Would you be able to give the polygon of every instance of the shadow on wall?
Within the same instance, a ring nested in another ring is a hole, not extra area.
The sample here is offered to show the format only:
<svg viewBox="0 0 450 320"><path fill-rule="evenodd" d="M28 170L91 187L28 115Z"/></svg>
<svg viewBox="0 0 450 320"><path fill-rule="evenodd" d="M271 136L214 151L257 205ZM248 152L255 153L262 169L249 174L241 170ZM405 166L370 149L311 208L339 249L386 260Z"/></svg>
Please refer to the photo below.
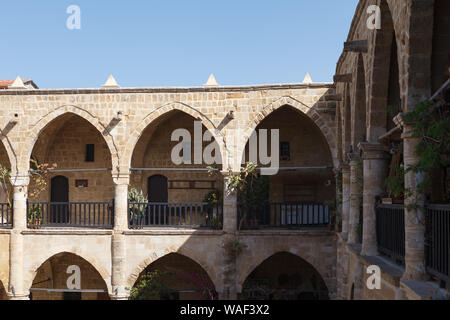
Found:
<svg viewBox="0 0 450 320"><path fill-rule="evenodd" d="M308 262L293 254L285 252L281 252L274 255L264 261L255 269L251 273L245 280L242 291L241 298L247 300L328 300L328 290L321 276Z"/></svg>
<svg viewBox="0 0 450 320"><path fill-rule="evenodd" d="M53 256L43 263L38 269L31 288L30 299L33 300L109 300L107 285L100 274L88 261L77 255L70 253L60 253Z"/></svg>

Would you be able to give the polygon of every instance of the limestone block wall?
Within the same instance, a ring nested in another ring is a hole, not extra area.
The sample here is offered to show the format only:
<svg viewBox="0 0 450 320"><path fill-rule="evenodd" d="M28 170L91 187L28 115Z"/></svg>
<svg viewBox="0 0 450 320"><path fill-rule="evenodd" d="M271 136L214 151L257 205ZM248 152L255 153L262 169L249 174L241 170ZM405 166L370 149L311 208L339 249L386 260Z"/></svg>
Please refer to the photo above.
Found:
<svg viewBox="0 0 450 320"><path fill-rule="evenodd" d="M104 281L109 292L111 292L111 236L111 232L105 231L94 232L92 231L71 231L50 232L46 234L45 232L27 231L24 237L24 281L27 289L30 288L36 276L37 271L47 260L60 253L71 253L82 258L92 266L100 275ZM82 263L86 266L85 262Z"/></svg>
<svg viewBox="0 0 450 320"><path fill-rule="evenodd" d="M247 246L239 256L236 264L237 276L237 286L239 293L246 279L257 266L270 257L279 252L287 252L299 256L317 270L325 282L331 299L336 299L336 249L336 237L334 233L330 232L292 232L274 231L260 232L240 231L239 241Z"/></svg>
<svg viewBox="0 0 450 320"><path fill-rule="evenodd" d="M292 85L222 88L205 89L201 88L155 89L108 89L44 90L22 91L6 90L0 93L0 105L4 111L0 117L0 124L3 128L9 125L10 129L3 141L14 172L27 171L30 156L35 144L42 131L53 120L67 113L76 114L88 121L101 133L110 152L112 172L117 172L121 166L123 170L129 168L135 146L149 124L163 115L173 110L179 110L202 120L203 125L212 132L220 146L224 163L238 159L252 131L268 114L282 106L289 105L302 112L315 122L325 137L329 145L334 159L336 154L334 132L334 108L337 100L333 86L329 84L306 84L304 85ZM234 111L234 120L229 121L225 118L229 111ZM116 120L119 110L124 115L121 121ZM10 125L11 120L17 120L17 124Z"/></svg>

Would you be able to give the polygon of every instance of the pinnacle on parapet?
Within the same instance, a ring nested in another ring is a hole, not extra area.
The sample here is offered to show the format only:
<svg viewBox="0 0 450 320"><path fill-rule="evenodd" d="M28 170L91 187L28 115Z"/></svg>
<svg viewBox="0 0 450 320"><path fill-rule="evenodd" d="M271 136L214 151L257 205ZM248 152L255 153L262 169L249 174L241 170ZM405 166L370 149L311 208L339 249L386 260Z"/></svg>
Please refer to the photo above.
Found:
<svg viewBox="0 0 450 320"><path fill-rule="evenodd" d="M218 87L219 85L216 80L214 74L211 74L208 79L208 80L204 85L204 87Z"/></svg>
<svg viewBox="0 0 450 320"><path fill-rule="evenodd" d="M9 86L9 89L26 89L26 87L23 82L23 80L19 77L21 76L17 76L17 77L13 83Z"/></svg>
<svg viewBox="0 0 450 320"><path fill-rule="evenodd" d="M114 75L110 75L106 82L102 87L105 88L120 88L120 87L117 83L114 77L112 76Z"/></svg>
<svg viewBox="0 0 450 320"><path fill-rule="evenodd" d="M312 79L309 73L307 73L302 83L305 84L309 84L313 83Z"/></svg>

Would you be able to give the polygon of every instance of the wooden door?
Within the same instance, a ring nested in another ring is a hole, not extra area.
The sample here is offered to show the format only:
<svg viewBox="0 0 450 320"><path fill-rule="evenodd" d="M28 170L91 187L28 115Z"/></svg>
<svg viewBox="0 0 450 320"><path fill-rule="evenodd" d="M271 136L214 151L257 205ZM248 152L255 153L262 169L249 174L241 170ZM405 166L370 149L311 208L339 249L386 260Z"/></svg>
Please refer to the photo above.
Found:
<svg viewBox="0 0 450 320"><path fill-rule="evenodd" d="M68 179L64 176L57 176L51 179L51 190L50 219L50 223L57 223L57 224L70 222L69 209L69 204L68 206L69 198L69 183Z"/></svg>

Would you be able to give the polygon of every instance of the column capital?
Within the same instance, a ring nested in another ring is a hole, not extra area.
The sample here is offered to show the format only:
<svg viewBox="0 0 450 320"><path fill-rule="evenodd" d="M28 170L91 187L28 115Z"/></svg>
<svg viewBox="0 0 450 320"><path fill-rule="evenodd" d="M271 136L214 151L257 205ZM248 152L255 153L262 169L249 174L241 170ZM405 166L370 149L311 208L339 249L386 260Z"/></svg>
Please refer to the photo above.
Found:
<svg viewBox="0 0 450 320"><path fill-rule="evenodd" d="M415 134L414 129L412 125L407 125L403 127L403 131L401 135L401 138L404 139L417 139L417 137L415 137Z"/></svg>
<svg viewBox="0 0 450 320"><path fill-rule="evenodd" d="M21 187L28 186L30 182L30 178L29 174L17 174L11 176L11 182L14 187Z"/></svg>
<svg viewBox="0 0 450 320"><path fill-rule="evenodd" d="M354 152L352 153L348 153L347 156L349 160L350 164L350 167L356 165L356 164L361 158L359 153Z"/></svg>
<svg viewBox="0 0 450 320"><path fill-rule="evenodd" d="M227 171L223 170L219 172L223 175L222 176L226 178L227 177L231 175L232 174L236 175L240 175L242 173L239 171Z"/></svg>
<svg viewBox="0 0 450 320"><path fill-rule="evenodd" d="M128 172L126 173L121 173L113 174L113 181L115 185L129 185L130 181L130 173Z"/></svg>
<svg viewBox="0 0 450 320"><path fill-rule="evenodd" d="M363 151L363 160L377 159L384 160L382 159L387 159L389 158L387 153L388 153L390 149L387 145L379 143L375 143L363 142L358 144L358 148Z"/></svg>
<svg viewBox="0 0 450 320"><path fill-rule="evenodd" d="M350 167L349 163L342 163L341 168L342 172L346 174L350 174Z"/></svg>

